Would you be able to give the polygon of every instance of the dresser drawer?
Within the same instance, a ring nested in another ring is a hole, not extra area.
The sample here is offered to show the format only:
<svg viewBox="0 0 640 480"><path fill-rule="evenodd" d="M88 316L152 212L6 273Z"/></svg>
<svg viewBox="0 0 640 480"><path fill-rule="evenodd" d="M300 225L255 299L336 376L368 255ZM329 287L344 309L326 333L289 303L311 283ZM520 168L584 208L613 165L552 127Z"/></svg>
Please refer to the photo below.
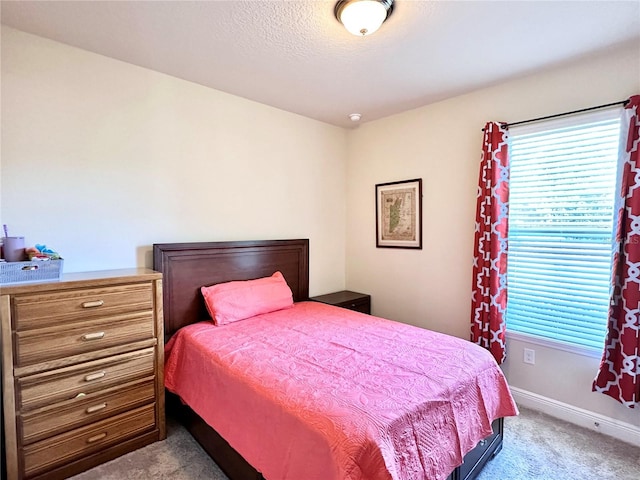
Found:
<svg viewBox="0 0 640 480"><path fill-rule="evenodd" d="M24 447L24 466L25 476L29 477L102 449L154 428L155 424L155 404L151 404L87 426L70 431Z"/></svg>
<svg viewBox="0 0 640 480"><path fill-rule="evenodd" d="M103 390L35 410L21 415L20 421L23 444L26 445L63 432L116 415L128 410L153 402L155 397L155 385L153 376L127 384Z"/></svg>
<svg viewBox="0 0 640 480"><path fill-rule="evenodd" d="M140 351L114 356L106 359L88 362L71 367L67 367L18 379L20 406L24 411L75 398L80 394L87 394L101 390L154 374L154 357L155 349L151 347Z"/></svg>
<svg viewBox="0 0 640 480"><path fill-rule="evenodd" d="M67 321L72 321L98 315L106 316L139 311L151 311L153 307L153 293L151 284L147 282L97 288L82 289L16 296L13 301L14 313L14 328L18 331L37 328L47 327L53 324L58 325Z"/></svg>
<svg viewBox="0 0 640 480"><path fill-rule="evenodd" d="M100 318L95 318L81 322L69 323L33 330L20 331L16 333L16 366L20 367L97 350L141 340L151 339L155 338L155 327L153 313L151 309L147 312Z"/></svg>

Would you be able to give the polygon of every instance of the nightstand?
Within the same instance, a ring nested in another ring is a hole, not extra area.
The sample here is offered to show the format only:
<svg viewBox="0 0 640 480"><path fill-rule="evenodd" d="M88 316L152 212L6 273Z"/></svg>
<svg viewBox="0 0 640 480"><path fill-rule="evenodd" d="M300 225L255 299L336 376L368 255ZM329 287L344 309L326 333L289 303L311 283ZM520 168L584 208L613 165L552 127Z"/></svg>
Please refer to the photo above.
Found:
<svg viewBox="0 0 640 480"><path fill-rule="evenodd" d="M367 314L371 314L371 299L370 295L346 290L309 298L310 300L340 307L356 311Z"/></svg>

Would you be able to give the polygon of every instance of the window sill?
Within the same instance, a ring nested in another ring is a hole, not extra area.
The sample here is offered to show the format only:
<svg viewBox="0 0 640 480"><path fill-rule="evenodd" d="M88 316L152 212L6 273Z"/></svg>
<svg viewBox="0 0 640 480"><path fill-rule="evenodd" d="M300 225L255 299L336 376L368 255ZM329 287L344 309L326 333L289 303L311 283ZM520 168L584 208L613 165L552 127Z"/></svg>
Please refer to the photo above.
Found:
<svg viewBox="0 0 640 480"><path fill-rule="evenodd" d="M534 344L553 349L593 358L602 358L602 349L598 349L590 347L575 345L559 341L537 336L508 330L506 334L507 339L510 339Z"/></svg>

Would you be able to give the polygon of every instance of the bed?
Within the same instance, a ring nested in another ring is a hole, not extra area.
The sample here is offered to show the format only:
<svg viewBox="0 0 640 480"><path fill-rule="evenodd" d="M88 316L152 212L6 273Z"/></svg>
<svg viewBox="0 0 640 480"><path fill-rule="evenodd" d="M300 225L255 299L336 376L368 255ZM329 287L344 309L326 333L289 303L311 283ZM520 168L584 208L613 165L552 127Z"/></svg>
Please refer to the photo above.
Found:
<svg viewBox="0 0 640 480"><path fill-rule="evenodd" d="M380 431L399 430L399 434L378 436L370 433L371 426L359 428L360 421L347 420L342 411L361 411L374 425L383 424L376 415L379 409L385 419L388 411L377 407L390 401L370 398L372 394L362 395L361 405L346 404L347 393L338 391L330 403L325 413L312 407L298 408L303 414L289 412L285 403L299 399L296 392L287 390L296 382L284 377L281 371L292 368L299 378L306 378L307 371L352 351L348 332L371 323L370 333L364 330L356 336L383 339L396 336L406 344L416 343L423 336L431 344L452 342L447 353L441 353L443 362L455 352L476 363L486 362L486 353L470 343L406 325L309 301L309 240L290 240L154 244L154 268L163 273L165 339L169 353L171 389L181 395L168 394L167 407L180 420L231 480L298 478L334 479L359 478L363 480L421 478L468 480L475 478L486 462L501 450L503 438L503 416L518 414L515 405L504 383L500 395L477 393L490 383L477 381L469 401L419 402L434 409L466 408L469 421L459 422L454 433L449 432L451 421L412 410L391 419ZM200 289L204 286L269 277L280 271L290 288L295 304L288 308L220 327L212 326ZM319 332L320 337L310 341L323 347L313 353L314 362L285 359L268 366L255 366L242 351L263 347L307 351L296 343L308 338L311 330ZM192 395L180 390L181 380L193 375L176 371L176 365L189 364L188 355L229 359L233 373L207 373L198 366L200 393ZM379 377L375 373L396 367L402 356L388 349L369 353L364 370L374 373L367 382L375 383ZM447 437L423 438L422 423L436 425L437 429L448 432ZM261 416L255 413L254 393L269 400ZM279 429L301 440L278 445ZM285 325L303 340L285 340L280 325ZM393 382L413 366L396 371L384 381ZM193 338L206 338L214 346L186 343ZM503 377L496 365L481 375ZM402 385L397 385L392 396L402 398ZM464 376L467 365L460 364L457 376ZM313 462L326 465L327 471L319 472ZM423 472L437 472L432 474L415 474L416 463ZM244 380L243 376L259 378L254 384ZM342 381L358 376L357 368ZM473 411L461 405L476 402ZM441 452L431 459L425 451ZM346 358L336 362L349 368ZM455 448L447 448L453 435ZM330 440L325 439L327 429L332 431ZM275 383L263 387L259 380ZM305 460L309 469L301 475ZM279 421L268 424L271 417L277 417ZM329 329L319 329L328 321ZM425 382L424 391L432 388ZM307 401L308 392L300 397Z"/></svg>

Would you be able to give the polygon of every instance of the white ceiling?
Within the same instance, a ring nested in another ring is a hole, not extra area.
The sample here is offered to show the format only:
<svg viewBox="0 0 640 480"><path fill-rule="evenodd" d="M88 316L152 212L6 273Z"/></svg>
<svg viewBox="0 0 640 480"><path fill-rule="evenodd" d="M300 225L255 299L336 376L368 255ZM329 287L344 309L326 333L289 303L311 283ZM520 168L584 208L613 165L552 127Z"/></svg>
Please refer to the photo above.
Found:
<svg viewBox="0 0 640 480"><path fill-rule="evenodd" d="M640 0L576 1L468 1L396 0L393 13L379 31L368 37L351 36L333 16L334 1L313 0L191 1L2 1L1 22L11 27L154 70L335 125L353 127L347 114L361 112L363 121L369 121L577 59L603 53L620 44L635 43L640 56Z"/></svg>

